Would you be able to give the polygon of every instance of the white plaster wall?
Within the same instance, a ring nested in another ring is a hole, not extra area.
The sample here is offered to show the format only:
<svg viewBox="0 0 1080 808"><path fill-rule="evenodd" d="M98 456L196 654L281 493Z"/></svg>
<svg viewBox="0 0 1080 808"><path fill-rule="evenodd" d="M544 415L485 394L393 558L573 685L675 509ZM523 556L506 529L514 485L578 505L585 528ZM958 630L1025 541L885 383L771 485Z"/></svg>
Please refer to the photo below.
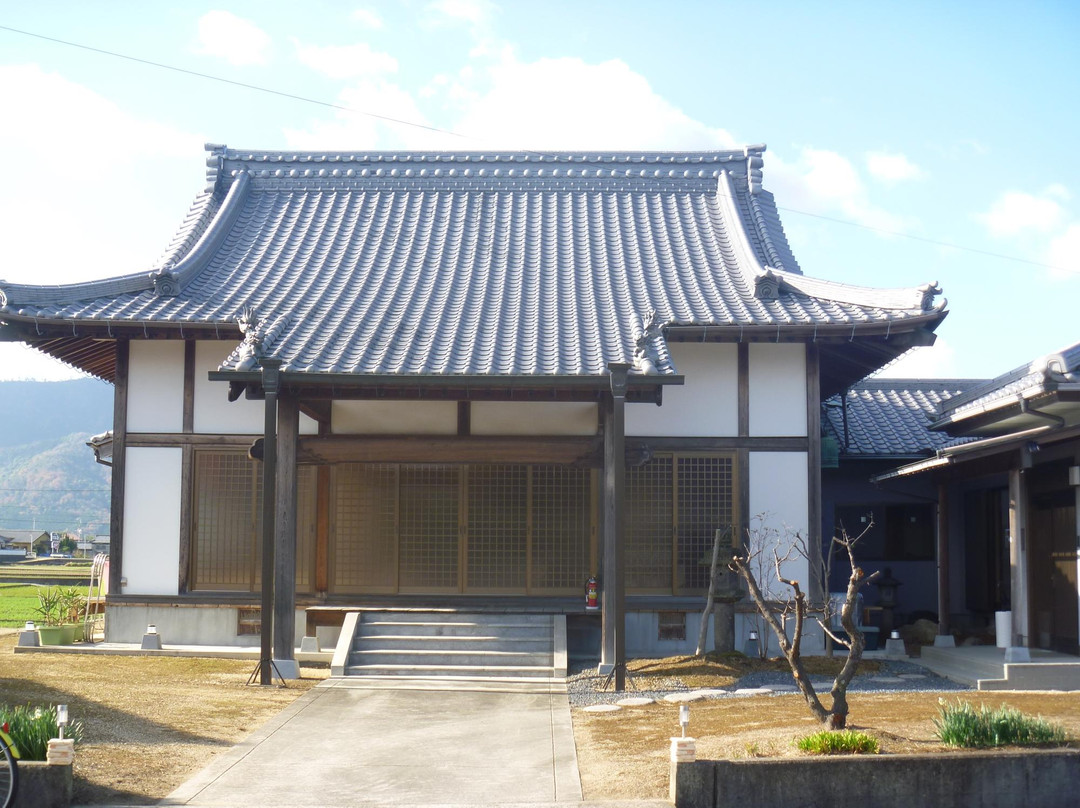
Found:
<svg viewBox="0 0 1080 808"><path fill-rule="evenodd" d="M126 454L123 537L123 577L128 580L122 594L173 595L178 594L178 580L182 450L178 448L127 448Z"/></svg>
<svg viewBox="0 0 1080 808"><path fill-rule="evenodd" d="M183 428L184 357L184 342L169 340L132 340L130 344L127 431L132 432L181 432Z"/></svg>
<svg viewBox="0 0 1080 808"><path fill-rule="evenodd" d="M471 433L477 435L563 435L582 436L595 435L598 430L598 412L596 404L573 402L524 402L520 403L498 402L472 402L471 407Z"/></svg>
<svg viewBox="0 0 1080 808"><path fill-rule="evenodd" d="M208 373L217 370L224 359L231 353L236 344L229 341L198 341L196 345L195 374L194 432L214 434L262 434L264 430L264 401L249 400L242 396L235 402L228 402L228 382L209 382ZM318 423L301 412L299 428L300 434L318 434Z"/></svg>
<svg viewBox="0 0 1080 808"><path fill-rule="evenodd" d="M800 344L751 343L749 347L749 405L750 413L749 430L751 436L805 436L807 432L805 346Z"/></svg>
<svg viewBox="0 0 1080 808"><path fill-rule="evenodd" d="M398 434L456 435L457 431L457 402L364 401L333 401L331 421L333 434Z"/></svg>
<svg viewBox="0 0 1080 808"><path fill-rule="evenodd" d="M685 384L666 386L663 392L663 403L660 408L650 404L634 404L626 408L625 432L632 436L697 437L724 437L738 435L738 348L733 344L701 343L670 343L669 348L677 371L685 377Z"/></svg>
<svg viewBox="0 0 1080 808"><path fill-rule="evenodd" d="M198 341L196 345L195 372L194 429L195 433L228 434L262 434L264 430L263 419L263 402L248 400L242 396L236 402L228 402L227 397L229 385L225 382L212 382L207 379L208 372L215 371L236 345L230 341Z"/></svg>
<svg viewBox="0 0 1080 808"><path fill-rule="evenodd" d="M806 538L809 524L808 458L805 452L751 452L749 458L749 515L751 532L764 528L779 533L774 537L784 544L797 532ZM808 584L809 561L800 556L787 563L783 568L786 575Z"/></svg>

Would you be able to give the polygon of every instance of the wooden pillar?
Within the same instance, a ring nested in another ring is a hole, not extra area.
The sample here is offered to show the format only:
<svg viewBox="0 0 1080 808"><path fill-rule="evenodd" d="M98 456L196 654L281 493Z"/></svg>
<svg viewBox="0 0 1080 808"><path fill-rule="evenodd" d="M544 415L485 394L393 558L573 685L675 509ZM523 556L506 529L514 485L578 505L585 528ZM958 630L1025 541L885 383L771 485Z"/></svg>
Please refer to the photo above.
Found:
<svg viewBox="0 0 1080 808"><path fill-rule="evenodd" d="M625 637L625 576L623 552L623 532L625 469L625 404L629 364L614 363L608 366L611 372L611 394L605 396L603 511L602 529L603 533L602 622L601 672L613 672L615 691L625 690L626 662Z"/></svg>
<svg viewBox="0 0 1080 808"><path fill-rule="evenodd" d="M1026 478L1022 469L1014 468L1009 471L1009 511L1012 630L1010 640L1010 646L1027 647L1029 643L1027 567L1027 489Z"/></svg>
<svg viewBox="0 0 1080 808"><path fill-rule="evenodd" d="M828 583L823 580L824 570L822 559L822 499L821 466L821 406L819 362L819 350L815 343L807 343L805 353L806 394L808 450L807 454L808 494L808 572L810 597L813 602L825 603Z"/></svg>
<svg viewBox="0 0 1080 808"><path fill-rule="evenodd" d="M123 521L125 502L125 485L128 383L129 375L129 340L116 340L113 421L113 442L112 446L109 572L109 592L114 595L122 595L123 563Z"/></svg>
<svg viewBox="0 0 1080 808"><path fill-rule="evenodd" d="M938 482L937 528L937 577L939 622L938 636L951 636L950 614L951 614L949 546L949 498L947 482Z"/></svg>
<svg viewBox="0 0 1080 808"><path fill-rule="evenodd" d="M262 363L262 384L265 396L264 403L262 543L260 633L261 644L260 667L260 685L267 686L272 685L272 631L274 603L275 547L276 437L276 422L280 361L263 358Z"/></svg>
<svg viewBox="0 0 1080 808"><path fill-rule="evenodd" d="M178 594L188 594L190 575L193 514L194 510L193 493L194 446L186 440L182 447L181 496L178 577ZM195 352L196 344L194 340L186 340L184 347L184 374L182 430L185 435L193 434L194 412L195 367Z"/></svg>
<svg viewBox="0 0 1080 808"><path fill-rule="evenodd" d="M749 477L750 455L749 449L744 446L737 449L738 503L738 534L733 540L733 549L737 550L747 544L750 526L750 492ZM737 347L737 392L738 434L742 441L748 440L750 435L749 350L749 344L740 342Z"/></svg>
<svg viewBox="0 0 1080 808"><path fill-rule="evenodd" d="M297 447L299 431L299 408L297 398L282 392L277 401L277 433L275 507L274 627L273 658L279 672L287 678L298 678L299 673L294 654L295 632L296 537L297 531Z"/></svg>

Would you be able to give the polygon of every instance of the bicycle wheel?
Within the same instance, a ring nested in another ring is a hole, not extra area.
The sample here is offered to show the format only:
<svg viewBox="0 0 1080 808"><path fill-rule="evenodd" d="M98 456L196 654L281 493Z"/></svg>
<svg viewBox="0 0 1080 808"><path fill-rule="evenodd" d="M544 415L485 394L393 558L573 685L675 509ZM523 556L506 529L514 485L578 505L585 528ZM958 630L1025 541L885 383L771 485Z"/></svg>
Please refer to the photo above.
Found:
<svg viewBox="0 0 1080 808"><path fill-rule="evenodd" d="M0 808L10 808L14 805L18 784L18 774L17 763L6 743L0 737Z"/></svg>

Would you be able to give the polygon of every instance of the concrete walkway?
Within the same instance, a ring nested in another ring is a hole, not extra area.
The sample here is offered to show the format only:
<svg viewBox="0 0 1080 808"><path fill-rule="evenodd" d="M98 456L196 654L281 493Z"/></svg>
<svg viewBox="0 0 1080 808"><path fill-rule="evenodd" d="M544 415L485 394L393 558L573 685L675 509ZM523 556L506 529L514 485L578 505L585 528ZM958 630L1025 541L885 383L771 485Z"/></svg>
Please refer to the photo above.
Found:
<svg viewBox="0 0 1080 808"><path fill-rule="evenodd" d="M458 685L453 689L404 689L355 678L339 678L318 685L162 801L161 805L288 808L381 805L493 805L523 803L579 803L582 799L571 720L565 684L493 682L489 685Z"/></svg>

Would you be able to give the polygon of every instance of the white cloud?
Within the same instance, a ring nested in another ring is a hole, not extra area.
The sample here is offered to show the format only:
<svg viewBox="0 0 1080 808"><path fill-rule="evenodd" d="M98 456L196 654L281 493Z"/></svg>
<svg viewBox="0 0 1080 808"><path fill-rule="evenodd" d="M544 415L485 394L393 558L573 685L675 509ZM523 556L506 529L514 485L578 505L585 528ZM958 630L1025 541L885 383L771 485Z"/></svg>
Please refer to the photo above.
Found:
<svg viewBox="0 0 1080 808"><path fill-rule="evenodd" d="M517 61L509 50L504 49L501 59L476 81L459 76L449 89L448 97L466 100L454 130L484 139L480 147L551 149L705 149L737 145L729 133L694 120L653 91L646 79L618 59L592 65L578 58L543 59L527 63ZM487 88L475 87L486 82Z"/></svg>
<svg viewBox="0 0 1080 808"><path fill-rule="evenodd" d="M78 84L33 65L0 66L0 108L20 125L0 127L0 153L20 156L5 167L5 183L19 192L0 195L0 276L12 282L52 284L86 280L150 268L179 225L189 202L202 189L203 137L130 115L111 101Z"/></svg>
<svg viewBox="0 0 1080 808"><path fill-rule="evenodd" d="M198 21L198 44L196 48L197 53L220 58L236 66L263 65L268 63L272 43L268 34L252 22L222 10L213 10L202 16Z"/></svg>
<svg viewBox="0 0 1080 808"><path fill-rule="evenodd" d="M317 46L305 44L294 38L293 40L300 62L333 79L340 80L387 73L395 73L398 69L398 61L387 53L375 51L365 42L342 46Z"/></svg>
<svg viewBox="0 0 1080 808"><path fill-rule="evenodd" d="M384 28L384 23L382 17L374 9L362 7L354 10L350 16L353 20L370 29L377 30Z"/></svg>
<svg viewBox="0 0 1080 808"><path fill-rule="evenodd" d="M1060 184L1048 187L1040 196L1020 191L1009 191L1002 194L986 213L976 214L974 218L983 224L992 235L1010 237L1029 231L1041 233L1049 233L1055 230L1063 221L1066 212L1058 200L1068 197L1067 191Z"/></svg>
<svg viewBox="0 0 1080 808"><path fill-rule="evenodd" d="M428 15L426 19L428 24L438 24L448 22L463 22L476 29L487 25L490 21L495 7L489 0L436 0L427 6Z"/></svg>
<svg viewBox="0 0 1080 808"><path fill-rule="evenodd" d="M867 169L873 178L888 183L894 183L909 180L920 179L926 177L926 172L908 159L905 155L898 153L876 152L868 152L865 156Z"/></svg>
<svg viewBox="0 0 1080 808"><path fill-rule="evenodd" d="M1050 270L1051 277L1059 279L1076 279L1080 274L1080 223L1073 223L1066 228L1061 235L1051 241L1047 254L1047 262L1056 269Z"/></svg>
<svg viewBox="0 0 1080 808"><path fill-rule="evenodd" d="M915 219L894 214L872 203L866 187L856 167L849 159L834 151L803 147L794 162L777 155L771 155L765 179L766 186L775 193L785 207L822 216L831 216L887 232L908 233L919 229L919 223Z"/></svg>
<svg viewBox="0 0 1080 808"><path fill-rule="evenodd" d="M960 372L956 362L955 350L947 341L939 336L933 346L914 348L876 375L877 378L954 378L970 375Z"/></svg>

